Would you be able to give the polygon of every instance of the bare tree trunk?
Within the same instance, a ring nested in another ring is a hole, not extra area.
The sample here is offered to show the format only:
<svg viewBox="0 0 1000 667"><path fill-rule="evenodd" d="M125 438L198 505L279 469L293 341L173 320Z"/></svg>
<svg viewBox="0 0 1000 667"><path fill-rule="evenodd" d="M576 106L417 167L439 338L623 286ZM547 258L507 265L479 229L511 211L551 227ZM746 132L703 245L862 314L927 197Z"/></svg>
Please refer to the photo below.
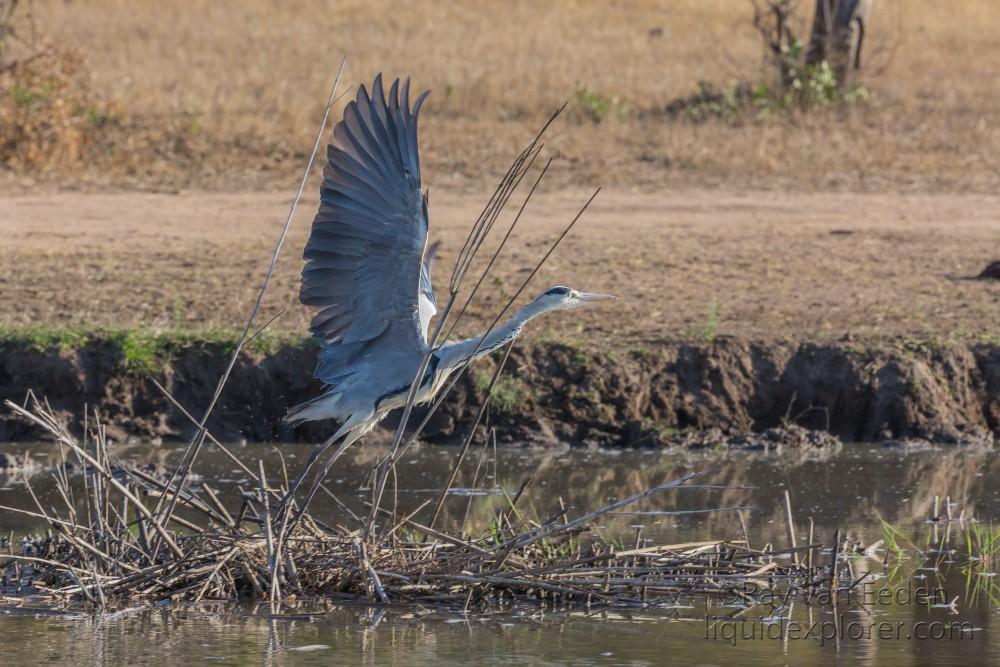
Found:
<svg viewBox="0 0 1000 667"><path fill-rule="evenodd" d="M838 84L843 88L849 87L853 82L854 76L861 66L861 52L866 32L867 22L873 0L816 0L816 5L809 46L806 53L806 65L815 65L825 60L829 63L834 72Z"/></svg>
<svg viewBox="0 0 1000 667"><path fill-rule="evenodd" d="M791 48L797 41L791 27L791 20L795 5L795 0L769 0L761 5L755 0L751 0L754 10L753 23L769 51L777 68L781 90L788 90L792 83L792 71L789 66L788 53Z"/></svg>

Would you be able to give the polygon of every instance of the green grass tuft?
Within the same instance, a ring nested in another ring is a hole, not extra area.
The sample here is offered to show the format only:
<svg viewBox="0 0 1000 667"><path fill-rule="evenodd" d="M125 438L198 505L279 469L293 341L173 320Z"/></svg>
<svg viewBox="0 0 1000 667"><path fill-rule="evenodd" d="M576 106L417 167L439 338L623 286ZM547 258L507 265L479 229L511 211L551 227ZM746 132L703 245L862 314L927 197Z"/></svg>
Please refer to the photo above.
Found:
<svg viewBox="0 0 1000 667"><path fill-rule="evenodd" d="M164 330L115 328L57 327L34 326L0 328L0 346L22 346L38 352L58 351L64 352L92 345L108 345L120 351L120 362L123 369L129 373L158 372L178 353L190 347L213 347L223 354L231 354L238 344L241 332L234 329L168 329ZM246 350L265 355L272 354L283 348L311 345L311 339L302 333L280 332L264 332L245 346Z"/></svg>
<svg viewBox="0 0 1000 667"><path fill-rule="evenodd" d="M710 343L714 342L718 334L719 317L718 304L714 301L708 304L706 311L706 318L704 324L700 327L693 327L686 330L684 335L688 339L706 343Z"/></svg>
<svg viewBox="0 0 1000 667"><path fill-rule="evenodd" d="M495 384L490 399L490 404L498 413L506 415L515 415L519 413L523 404L527 401L528 391L523 382L516 378L501 375ZM492 379L492 371L485 370L474 373L474 380L477 392L481 395L485 395Z"/></svg>

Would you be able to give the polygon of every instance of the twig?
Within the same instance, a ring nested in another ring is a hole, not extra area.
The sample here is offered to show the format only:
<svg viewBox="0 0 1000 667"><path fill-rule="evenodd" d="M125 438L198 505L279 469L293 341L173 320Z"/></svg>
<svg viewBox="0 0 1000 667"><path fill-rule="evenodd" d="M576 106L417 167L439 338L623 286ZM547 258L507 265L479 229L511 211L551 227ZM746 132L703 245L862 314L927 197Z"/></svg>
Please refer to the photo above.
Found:
<svg viewBox="0 0 1000 667"><path fill-rule="evenodd" d="M289 211L275 247L262 284L242 334L218 383L212 398L199 423L199 429L187 447L180 466L175 471L175 476L179 475L179 481L176 485L176 490L165 511L165 516L168 517L173 513L179 493L186 483L187 477L206 437L206 424L249 336L269 285L282 248L291 226L295 211L302 195L325 131L330 112L336 100L336 93L347 60L345 56L342 60L333 84L320 126L297 192L291 203ZM153 514L159 514L161 502L158 502Z"/></svg>
<svg viewBox="0 0 1000 667"><path fill-rule="evenodd" d="M514 344L513 340L506 348L503 356L492 376L479 409L466 437L455 459L453 466L437 500L429 525L433 527L441 511L446 498L456 478L462 463L474 437L477 429L487 408L495 386L506 364Z"/></svg>
<svg viewBox="0 0 1000 667"><path fill-rule="evenodd" d="M790 497L789 491L786 489L784 492L784 503L786 523L787 532L789 543L791 549L796 549L796 536ZM799 565L799 559L798 552L794 550L793 555L795 564Z"/></svg>

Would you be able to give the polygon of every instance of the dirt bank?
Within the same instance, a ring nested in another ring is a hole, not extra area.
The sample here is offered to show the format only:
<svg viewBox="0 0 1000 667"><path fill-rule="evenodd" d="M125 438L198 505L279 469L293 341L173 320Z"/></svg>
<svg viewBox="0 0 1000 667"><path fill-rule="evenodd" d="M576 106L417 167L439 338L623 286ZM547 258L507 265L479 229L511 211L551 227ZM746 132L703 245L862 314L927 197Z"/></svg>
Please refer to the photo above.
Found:
<svg viewBox="0 0 1000 667"><path fill-rule="evenodd" d="M830 433L848 442L919 437L941 442L990 441L1000 430L1000 346L981 344L909 349L902 346L865 349L848 344L760 343L720 337L715 342L665 344L652 350L595 355L558 343L517 347L496 392L489 420L502 442L614 446L640 446L685 441L691 431L718 429L725 433L760 432L787 422ZM30 388L78 423L86 406L100 408L115 437L187 438L193 427L128 360L130 351L120 339L93 337L75 347L44 346L15 339L0 343L0 397L20 401ZM329 426L307 426L293 431L280 422L287 406L315 394L320 386L311 379L315 351L309 342L291 342L250 352L240 360L209 424L214 434L227 440L272 441L315 440L329 433ZM227 361L228 342L187 342L157 361L157 373L165 386L193 413L201 414ZM430 423L425 440L446 444L458 440L473 416L492 366L485 360L463 381ZM5 414L0 419L0 442L35 438L38 432Z"/></svg>
<svg viewBox="0 0 1000 667"><path fill-rule="evenodd" d="M998 257L996 240L1000 234L1000 196L822 194L670 190L653 194L606 189L528 288L517 307L553 284L623 296L618 302L541 320L528 330L532 337L576 341L618 350L731 335L757 340L789 339L833 342L848 334L865 341L897 337L967 341L1000 332L1000 282L969 279ZM178 195L48 193L0 199L0 327L234 328L245 323L288 206L288 192L223 194L193 193ZM490 275L489 290L481 290L459 333L472 336L486 327L590 192L578 190L539 192ZM298 303L301 254L317 202L312 188L305 197L260 315L262 321L284 310L274 329L304 333L313 313ZM450 268L488 194L434 188L431 203L431 238L443 242L434 277L442 303ZM471 275L478 275L494 249L488 244Z"/></svg>

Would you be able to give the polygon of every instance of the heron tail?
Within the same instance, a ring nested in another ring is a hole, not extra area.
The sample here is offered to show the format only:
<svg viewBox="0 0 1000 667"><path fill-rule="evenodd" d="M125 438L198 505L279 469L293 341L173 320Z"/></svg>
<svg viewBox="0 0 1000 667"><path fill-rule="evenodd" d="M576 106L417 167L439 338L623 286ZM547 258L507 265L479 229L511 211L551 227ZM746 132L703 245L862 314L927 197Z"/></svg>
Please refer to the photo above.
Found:
<svg viewBox="0 0 1000 667"><path fill-rule="evenodd" d="M307 421L315 421L325 419L340 419L336 409L342 395L341 393L325 393L290 408L282 421L295 426Z"/></svg>

